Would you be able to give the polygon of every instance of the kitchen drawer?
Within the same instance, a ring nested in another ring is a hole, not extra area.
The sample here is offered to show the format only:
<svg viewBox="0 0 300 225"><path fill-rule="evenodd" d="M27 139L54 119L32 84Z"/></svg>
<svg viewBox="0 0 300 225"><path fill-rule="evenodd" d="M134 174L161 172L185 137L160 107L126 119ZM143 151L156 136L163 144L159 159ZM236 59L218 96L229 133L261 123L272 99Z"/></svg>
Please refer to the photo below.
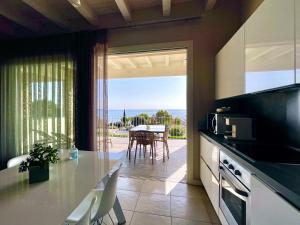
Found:
<svg viewBox="0 0 300 225"><path fill-rule="evenodd" d="M218 214L219 206L219 183L218 181L209 168L203 160L202 158L201 160L201 170L200 172L201 180L205 189L214 208L217 214Z"/></svg>
<svg viewBox="0 0 300 225"><path fill-rule="evenodd" d="M200 136L200 144L201 156L202 158L206 163L216 178L220 177L219 176L219 170L218 172L219 164L219 149L218 147L214 145L204 137L202 136Z"/></svg>

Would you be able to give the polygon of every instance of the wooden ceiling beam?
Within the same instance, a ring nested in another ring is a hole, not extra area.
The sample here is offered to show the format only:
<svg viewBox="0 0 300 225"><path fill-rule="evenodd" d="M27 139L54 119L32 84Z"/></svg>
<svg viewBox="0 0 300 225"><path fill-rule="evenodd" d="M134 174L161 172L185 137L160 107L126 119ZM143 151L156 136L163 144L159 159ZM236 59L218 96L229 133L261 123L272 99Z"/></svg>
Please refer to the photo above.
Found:
<svg viewBox="0 0 300 225"><path fill-rule="evenodd" d="M170 55L165 55L165 66L167 66L167 68L170 64Z"/></svg>
<svg viewBox="0 0 300 225"><path fill-rule="evenodd" d="M41 0L21 0L25 3L32 8L58 25L62 27L69 28L71 28L69 23L64 16L60 14L58 10L54 9L49 5L49 1Z"/></svg>
<svg viewBox="0 0 300 225"><path fill-rule="evenodd" d="M167 17L171 15L171 0L162 0L163 14L163 16Z"/></svg>
<svg viewBox="0 0 300 225"><path fill-rule="evenodd" d="M136 64L129 58L125 58L129 65L133 68L137 68Z"/></svg>
<svg viewBox="0 0 300 225"><path fill-rule="evenodd" d="M210 11L211 10L215 7L217 0L207 0L205 6L205 11Z"/></svg>
<svg viewBox="0 0 300 225"><path fill-rule="evenodd" d="M86 1L87 0L66 0L86 19L91 25L92 25L96 27L99 25L99 20L98 16Z"/></svg>
<svg viewBox="0 0 300 225"><path fill-rule="evenodd" d="M145 56L145 59L149 67L153 67L153 65L149 57L147 56Z"/></svg>
<svg viewBox="0 0 300 225"><path fill-rule="evenodd" d="M39 26L40 27L38 22L21 13L20 11L15 9L4 1L0 1L0 15L30 30L37 32L39 30Z"/></svg>
<svg viewBox="0 0 300 225"><path fill-rule="evenodd" d="M116 3L124 19L128 22L132 21L132 17L130 8L128 3L127 0L115 0Z"/></svg>

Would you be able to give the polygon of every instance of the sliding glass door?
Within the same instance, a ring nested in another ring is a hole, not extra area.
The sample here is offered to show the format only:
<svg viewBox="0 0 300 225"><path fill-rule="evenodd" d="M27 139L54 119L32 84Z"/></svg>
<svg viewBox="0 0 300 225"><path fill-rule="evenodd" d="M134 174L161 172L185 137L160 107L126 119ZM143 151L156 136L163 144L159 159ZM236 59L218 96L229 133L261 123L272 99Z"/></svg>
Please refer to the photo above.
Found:
<svg viewBox="0 0 300 225"><path fill-rule="evenodd" d="M74 83L75 65L71 57L67 55L56 55L54 56L46 56L21 58L8 61L2 64L0 68L0 98L1 103L0 110L0 148L2 164L8 159L19 155L26 154L33 144L38 142L50 144L62 148L70 147L74 136Z"/></svg>

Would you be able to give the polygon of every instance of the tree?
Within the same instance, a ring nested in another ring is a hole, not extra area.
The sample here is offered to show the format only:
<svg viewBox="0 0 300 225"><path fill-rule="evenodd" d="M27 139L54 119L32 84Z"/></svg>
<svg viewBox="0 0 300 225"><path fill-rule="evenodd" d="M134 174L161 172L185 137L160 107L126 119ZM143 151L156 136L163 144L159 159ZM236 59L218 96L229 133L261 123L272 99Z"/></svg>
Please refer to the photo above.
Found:
<svg viewBox="0 0 300 225"><path fill-rule="evenodd" d="M176 117L174 120L175 125L181 125L181 118L180 117Z"/></svg>
<svg viewBox="0 0 300 225"><path fill-rule="evenodd" d="M142 113L137 116L140 118L144 118L144 120L147 124L149 122L150 118L150 116L146 113Z"/></svg>
<svg viewBox="0 0 300 225"><path fill-rule="evenodd" d="M169 112L165 110L158 110L160 111L156 112L156 121L158 124L162 124L169 125L171 124L172 116L173 115L169 114Z"/></svg>
<svg viewBox="0 0 300 225"><path fill-rule="evenodd" d="M123 122L123 126L126 126L126 123L127 121L125 109L124 109L123 113L123 117L121 119L122 124Z"/></svg>

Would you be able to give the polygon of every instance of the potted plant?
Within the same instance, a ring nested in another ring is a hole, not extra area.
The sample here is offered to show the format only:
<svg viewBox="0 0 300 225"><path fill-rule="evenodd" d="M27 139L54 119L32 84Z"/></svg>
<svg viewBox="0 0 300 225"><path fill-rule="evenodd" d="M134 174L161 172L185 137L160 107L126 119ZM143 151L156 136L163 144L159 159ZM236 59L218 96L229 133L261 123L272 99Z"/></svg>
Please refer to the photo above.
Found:
<svg viewBox="0 0 300 225"><path fill-rule="evenodd" d="M29 183L33 183L38 182L49 180L49 164L52 163L57 163L59 159L58 154L58 150L44 144L34 144L32 150L30 150L30 156L24 161L22 161L19 167L19 172L24 172L28 170L29 170Z"/></svg>

